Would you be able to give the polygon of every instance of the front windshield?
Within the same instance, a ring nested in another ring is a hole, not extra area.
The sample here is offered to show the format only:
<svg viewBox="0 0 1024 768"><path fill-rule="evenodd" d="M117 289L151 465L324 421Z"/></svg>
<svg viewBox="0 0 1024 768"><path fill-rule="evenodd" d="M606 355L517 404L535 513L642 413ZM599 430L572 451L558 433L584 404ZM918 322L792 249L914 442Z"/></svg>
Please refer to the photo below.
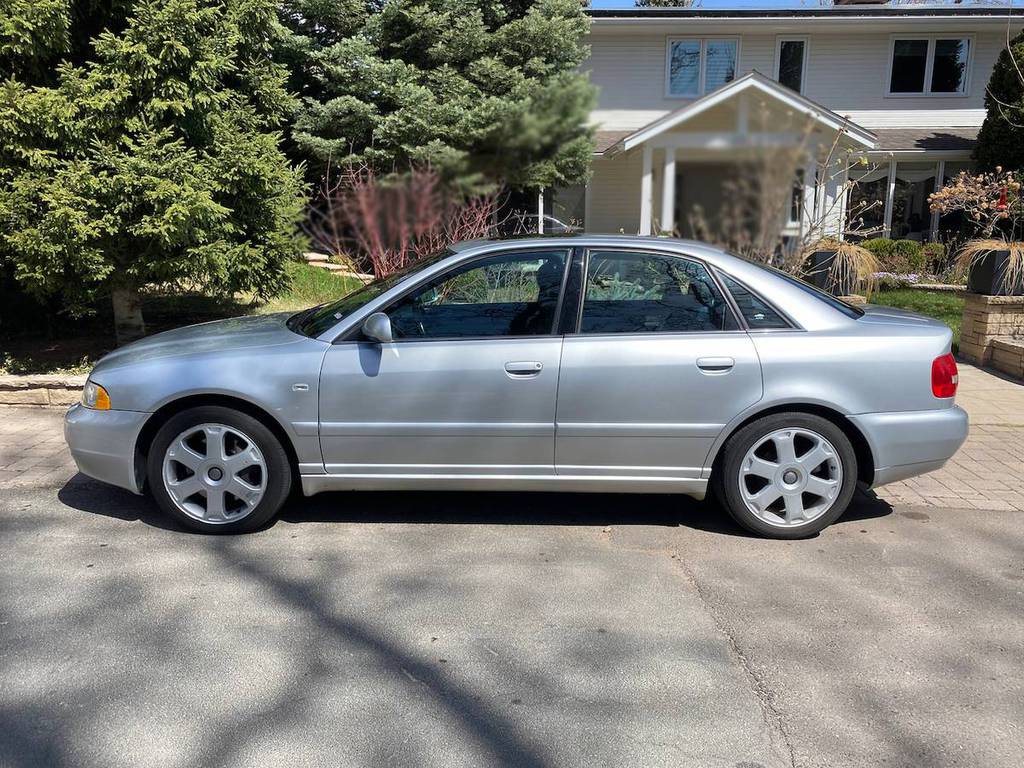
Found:
<svg viewBox="0 0 1024 768"><path fill-rule="evenodd" d="M315 338L327 331L350 314L392 288L413 272L418 271L453 254L453 250L445 249L389 275L369 283L335 301L320 305L297 315L293 318L295 330L307 336Z"/></svg>

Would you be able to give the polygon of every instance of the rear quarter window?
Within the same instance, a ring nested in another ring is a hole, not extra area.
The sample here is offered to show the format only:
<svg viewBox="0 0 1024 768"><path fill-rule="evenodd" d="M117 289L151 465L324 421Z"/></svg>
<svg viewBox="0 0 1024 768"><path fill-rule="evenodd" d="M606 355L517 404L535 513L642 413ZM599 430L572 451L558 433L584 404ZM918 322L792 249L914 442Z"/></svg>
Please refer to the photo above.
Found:
<svg viewBox="0 0 1024 768"><path fill-rule="evenodd" d="M754 330L775 329L787 329L792 326L765 302L736 280L723 273L722 280L732 296L741 314L746 321L749 328Z"/></svg>

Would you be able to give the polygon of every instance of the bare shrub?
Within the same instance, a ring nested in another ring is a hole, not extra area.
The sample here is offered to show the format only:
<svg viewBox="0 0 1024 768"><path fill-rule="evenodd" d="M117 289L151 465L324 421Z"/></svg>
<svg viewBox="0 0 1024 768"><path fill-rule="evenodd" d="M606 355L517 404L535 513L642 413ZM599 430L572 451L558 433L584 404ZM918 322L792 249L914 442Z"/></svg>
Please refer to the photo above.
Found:
<svg viewBox="0 0 1024 768"><path fill-rule="evenodd" d="M486 237L493 233L498 206L495 194L462 197L446 187L438 172L428 166L412 168L407 174L382 176L368 165L356 165L337 172L328 167L323 183L309 208L306 230L314 244L337 261L349 264L356 270L371 270L376 277L384 277L456 242Z"/></svg>

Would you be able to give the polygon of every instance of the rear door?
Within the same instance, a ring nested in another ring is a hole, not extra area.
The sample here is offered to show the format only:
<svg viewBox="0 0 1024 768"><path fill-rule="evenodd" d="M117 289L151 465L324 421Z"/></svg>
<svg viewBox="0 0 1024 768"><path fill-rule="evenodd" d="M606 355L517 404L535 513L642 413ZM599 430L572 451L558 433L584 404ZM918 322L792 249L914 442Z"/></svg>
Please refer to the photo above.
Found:
<svg viewBox="0 0 1024 768"><path fill-rule="evenodd" d="M700 478L710 448L728 421L762 397L761 367L750 337L740 327L720 288L702 263L675 255L628 249L596 249L588 251L577 333L564 338L556 416L555 471L560 475L659 477L683 479Z"/></svg>

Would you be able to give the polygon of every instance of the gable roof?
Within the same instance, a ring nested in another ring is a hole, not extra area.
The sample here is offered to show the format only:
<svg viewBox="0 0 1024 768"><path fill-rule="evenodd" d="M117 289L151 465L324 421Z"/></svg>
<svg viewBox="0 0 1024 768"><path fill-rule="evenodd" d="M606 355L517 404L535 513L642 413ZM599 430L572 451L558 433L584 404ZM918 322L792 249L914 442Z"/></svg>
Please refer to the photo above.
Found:
<svg viewBox="0 0 1024 768"><path fill-rule="evenodd" d="M874 149L877 143L876 135L848 119L757 72L753 71L738 78L633 132L622 137L600 152L611 155L630 150L702 113L715 106L748 91L757 91L778 101L835 131L842 130L855 141L867 149Z"/></svg>

